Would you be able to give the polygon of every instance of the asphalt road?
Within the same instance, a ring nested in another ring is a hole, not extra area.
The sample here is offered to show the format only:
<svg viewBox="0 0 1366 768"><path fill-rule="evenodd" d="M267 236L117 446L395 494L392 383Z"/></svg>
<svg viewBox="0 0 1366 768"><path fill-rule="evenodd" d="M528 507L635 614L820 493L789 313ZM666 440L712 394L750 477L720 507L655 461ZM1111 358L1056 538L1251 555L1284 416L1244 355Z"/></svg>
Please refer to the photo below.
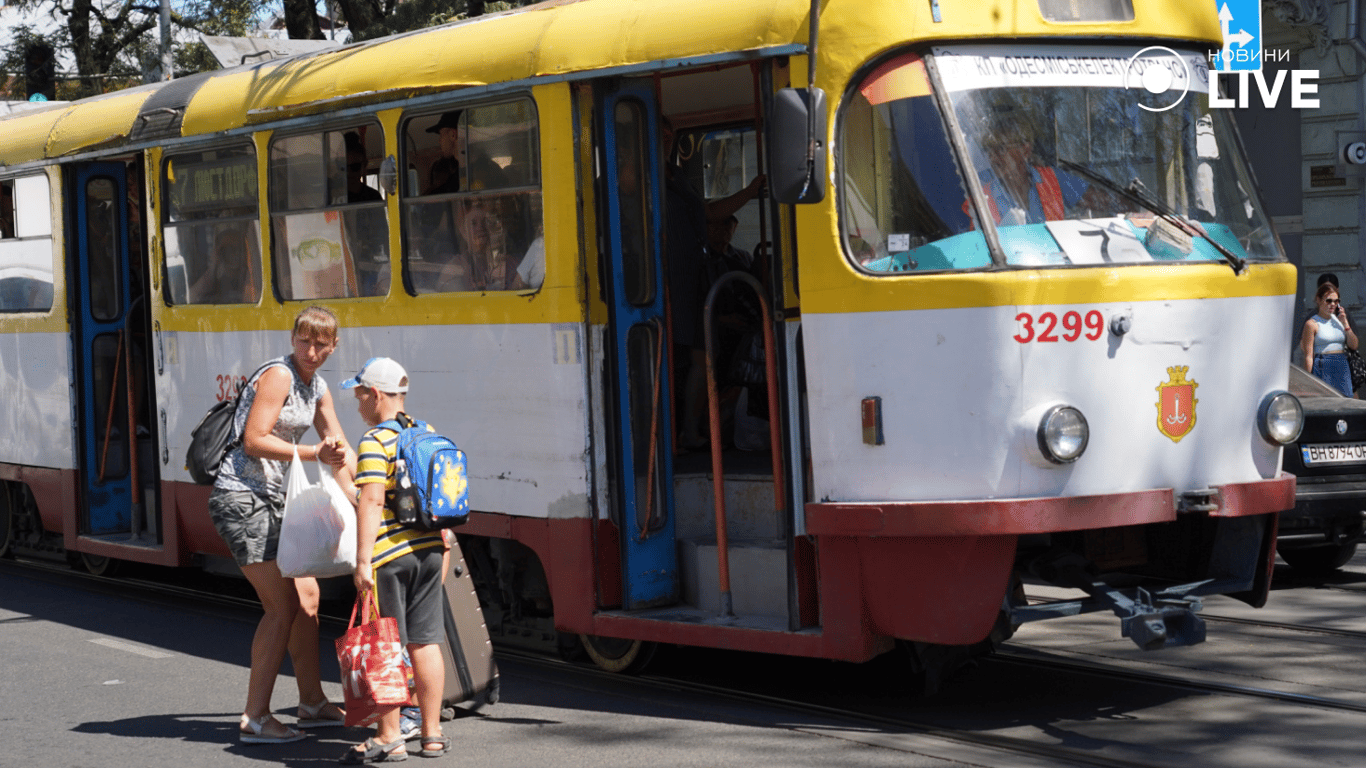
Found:
<svg viewBox="0 0 1366 768"><path fill-rule="evenodd" d="M0 766L184 768L278 763L288 766L331 766L347 747L368 735L367 729L323 729L305 741L284 745L240 745L235 736L248 676L248 650L255 623L248 614L217 609L173 609L150 602L98 595L0 570L0 646L5 652L4 684L0 688L0 719L5 737ZM719 704L704 696L653 690L627 679L605 685L569 671L547 670L514 662L503 663L501 702L481 714L448 722L443 727L454 743L452 754L432 760L409 757L422 765L583 767L588 768L670 766L915 766L984 765L991 753L929 738L920 743L778 709ZM286 671L277 682L273 705L283 721L291 722L296 696L293 679ZM324 680L337 680L335 655L326 652L334 638L324 633ZM327 684L329 695L340 699L340 686Z"/></svg>
<svg viewBox="0 0 1366 768"><path fill-rule="evenodd" d="M905 696L880 667L690 650L667 658L665 670L746 681L777 695L806 691L828 706L870 707L883 716L916 720L946 732L928 734L658 686L626 678L604 679L504 658L501 702L477 715L444 724L455 750L441 760L462 765L648 768L652 766L1045 766L1062 762L958 742L946 734L956 732L1063 747L1082 757L1130 764L1285 768L1366 765L1359 743L1366 714L1249 696L1212 693L1092 675L1075 675L990 659L955 676L932 698ZM236 741L236 724L244 696L254 613L108 596L0 567L0 645L6 659L0 706L6 739L0 766L221 766L263 761L301 766L330 765L351 744L367 736L365 729L329 729L290 745L244 746ZM1221 597L1208 601L1205 613L1341 631L1348 634L1211 621L1206 644L1144 653L1119 636L1118 621L1107 615L1092 615L1026 626L1007 647L1060 659L1074 659L1189 679L1284 691L1366 706L1366 673L1361 670L1366 628L1366 557L1360 557L1330 583L1300 582L1282 568L1269 605L1257 611ZM287 668L276 687L275 710L289 723L297 698ZM337 680L331 632L323 632L326 680Z"/></svg>

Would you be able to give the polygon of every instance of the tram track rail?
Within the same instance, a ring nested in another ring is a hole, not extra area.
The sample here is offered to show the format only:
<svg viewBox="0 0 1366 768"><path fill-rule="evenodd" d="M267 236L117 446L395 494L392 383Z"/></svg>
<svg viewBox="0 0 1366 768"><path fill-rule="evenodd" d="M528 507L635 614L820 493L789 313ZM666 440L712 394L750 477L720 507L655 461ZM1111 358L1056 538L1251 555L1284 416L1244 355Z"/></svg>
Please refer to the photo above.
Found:
<svg viewBox="0 0 1366 768"><path fill-rule="evenodd" d="M1200 613L1201 618L1214 622L1267 628L1309 634L1343 637L1366 641L1366 631L1336 628L1317 625L1303 625L1246 618L1225 616L1214 614Z"/></svg>
<svg viewBox="0 0 1366 768"><path fill-rule="evenodd" d="M191 610L211 609L215 607L254 612L260 610L260 602L254 598L242 597L139 577L97 575L56 562L37 559L18 558L13 560L0 560L0 574L9 573L43 580L50 583L75 584L95 592L132 599L150 599L154 601L175 602L179 605L189 604ZM347 617L320 612L320 623L339 629L345 629ZM244 621L256 621L259 617L254 615L249 618L243 617ZM222 616L221 612L214 612L216 616Z"/></svg>
<svg viewBox="0 0 1366 768"><path fill-rule="evenodd" d="M1197 680L1152 672L1141 671L1110 664L1045 656L1044 652L1013 649L998 649L990 658L991 662L1023 665L1038 669L1104 677L1108 680L1119 680L1161 686L1200 693L1255 698L1354 713L1366 714L1366 705L1330 698L1253 686Z"/></svg>
<svg viewBox="0 0 1366 768"><path fill-rule="evenodd" d="M850 730L839 734L829 729L790 724L786 727L830 738L844 739L871 746L935 756L922 745L897 744L895 736L932 740L953 747L967 747L1013 757L1025 756L1035 758L1047 765L1092 766L1098 768L1166 768L1167 763L1139 761L1015 737L949 728L929 722L846 707L831 706L712 684L646 673L631 678L596 668L525 652L498 651L499 658L514 659L536 668L562 670L611 686L647 686L653 690L666 690L744 705L757 705L846 724ZM974 765L979 764L960 755L946 758ZM875 726L880 730L868 731L869 726Z"/></svg>
<svg viewBox="0 0 1366 768"><path fill-rule="evenodd" d="M1322 589L1361 594L1366 592L1366 584L1357 584L1359 583L1347 584L1320 583L1313 586Z"/></svg>

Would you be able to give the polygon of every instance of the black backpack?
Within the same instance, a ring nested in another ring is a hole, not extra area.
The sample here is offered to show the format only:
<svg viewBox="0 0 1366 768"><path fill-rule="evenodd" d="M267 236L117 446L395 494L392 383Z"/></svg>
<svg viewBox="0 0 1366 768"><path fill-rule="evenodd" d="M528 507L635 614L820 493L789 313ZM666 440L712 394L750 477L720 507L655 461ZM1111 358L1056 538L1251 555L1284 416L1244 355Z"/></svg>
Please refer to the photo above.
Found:
<svg viewBox="0 0 1366 768"><path fill-rule="evenodd" d="M191 433L191 441L187 451L185 468L195 483L201 485L214 485L222 461L230 451L240 444L241 438L234 434L234 417L247 381L251 381L277 361L272 361L264 364L246 380L238 385L236 394L233 398L219 402L212 406Z"/></svg>

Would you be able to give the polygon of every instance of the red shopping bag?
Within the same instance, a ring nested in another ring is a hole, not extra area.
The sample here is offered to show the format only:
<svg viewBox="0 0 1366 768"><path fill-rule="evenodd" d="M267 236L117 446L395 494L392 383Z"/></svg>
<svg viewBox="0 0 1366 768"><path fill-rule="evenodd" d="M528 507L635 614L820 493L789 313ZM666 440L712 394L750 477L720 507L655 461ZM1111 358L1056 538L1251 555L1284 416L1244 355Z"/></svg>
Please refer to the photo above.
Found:
<svg viewBox="0 0 1366 768"><path fill-rule="evenodd" d="M357 596L347 631L336 643L346 710L347 727L369 725L394 708L409 703L409 681L412 676L411 666L401 642L396 620L391 617L380 617L375 590L367 590ZM362 624L356 625L356 612L362 606Z"/></svg>

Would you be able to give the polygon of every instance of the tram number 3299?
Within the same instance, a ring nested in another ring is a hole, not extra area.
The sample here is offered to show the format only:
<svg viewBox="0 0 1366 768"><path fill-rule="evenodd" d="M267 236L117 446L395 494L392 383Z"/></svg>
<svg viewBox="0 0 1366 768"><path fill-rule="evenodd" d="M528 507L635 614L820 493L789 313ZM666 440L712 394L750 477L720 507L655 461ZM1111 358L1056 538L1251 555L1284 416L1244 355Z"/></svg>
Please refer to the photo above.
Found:
<svg viewBox="0 0 1366 768"><path fill-rule="evenodd" d="M238 389L246 383L247 377L239 375L223 374L215 376L217 387L216 397L218 401L223 401L232 399L236 396Z"/></svg>
<svg viewBox="0 0 1366 768"><path fill-rule="evenodd" d="M1032 313L1023 312L1016 315L1015 319L1019 325L1019 332L1012 337L1019 343L1039 342L1043 343L1063 341L1074 342L1083 337L1092 341L1100 339L1105 329L1104 319L1100 311L1092 310L1083 315L1076 311L1069 311L1063 314L1060 323L1058 315L1052 312L1045 312L1035 317Z"/></svg>

